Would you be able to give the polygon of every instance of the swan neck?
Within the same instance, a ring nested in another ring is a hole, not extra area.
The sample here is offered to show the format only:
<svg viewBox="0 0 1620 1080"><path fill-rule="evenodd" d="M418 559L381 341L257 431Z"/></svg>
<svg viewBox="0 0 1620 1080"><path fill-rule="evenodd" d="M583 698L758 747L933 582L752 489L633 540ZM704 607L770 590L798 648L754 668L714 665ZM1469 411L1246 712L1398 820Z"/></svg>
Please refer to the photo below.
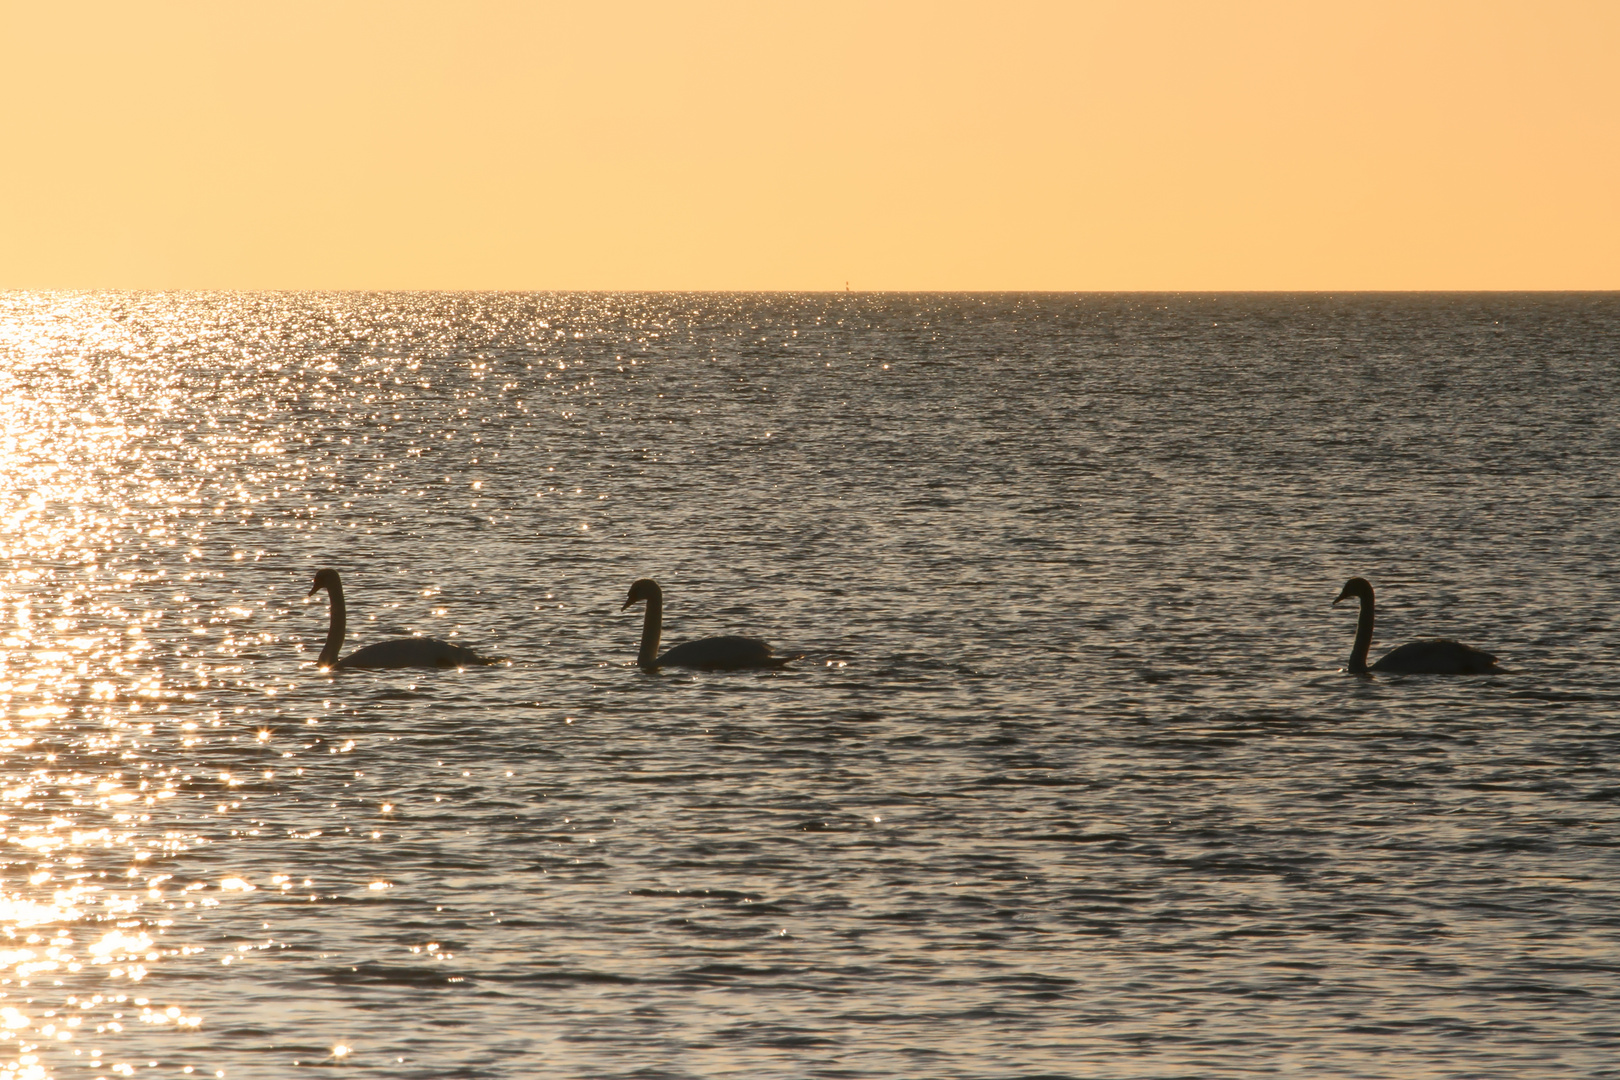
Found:
<svg viewBox="0 0 1620 1080"><path fill-rule="evenodd" d="M661 636L662 610L662 595L654 594L647 599L642 638L638 658L638 665L644 668L651 668L657 655Z"/></svg>
<svg viewBox="0 0 1620 1080"><path fill-rule="evenodd" d="M1364 673L1368 670L1367 659L1374 630L1374 603L1372 595L1361 595L1360 600L1360 609L1355 640L1347 669L1353 673Z"/></svg>
<svg viewBox="0 0 1620 1080"><path fill-rule="evenodd" d="M336 666L339 654L346 632L346 607L342 587L339 582L333 582L328 589L330 600L330 622L326 641L317 661L319 666L328 668Z"/></svg>

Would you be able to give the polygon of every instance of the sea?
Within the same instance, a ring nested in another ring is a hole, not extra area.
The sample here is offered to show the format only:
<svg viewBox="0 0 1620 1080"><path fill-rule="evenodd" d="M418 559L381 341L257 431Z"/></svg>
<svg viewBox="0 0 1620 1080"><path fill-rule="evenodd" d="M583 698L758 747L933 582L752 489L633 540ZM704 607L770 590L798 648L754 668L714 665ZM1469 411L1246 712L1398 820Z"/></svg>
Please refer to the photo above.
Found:
<svg viewBox="0 0 1620 1080"><path fill-rule="evenodd" d="M0 304L0 1078L673 1078L1615 1077L1620 1069L1620 294L235 294L10 292ZM1451 637L1497 655L1500 672L1469 677L1348 674L1357 609L1333 600L1352 575L1378 590L1374 654L1412 638ZM464 669L320 670L328 599L308 590L320 568L338 570L348 595L348 650L394 637L437 636L500 661ZM799 658L778 672L636 668L643 608L622 605L643 576L664 589L664 643L747 633Z"/></svg>

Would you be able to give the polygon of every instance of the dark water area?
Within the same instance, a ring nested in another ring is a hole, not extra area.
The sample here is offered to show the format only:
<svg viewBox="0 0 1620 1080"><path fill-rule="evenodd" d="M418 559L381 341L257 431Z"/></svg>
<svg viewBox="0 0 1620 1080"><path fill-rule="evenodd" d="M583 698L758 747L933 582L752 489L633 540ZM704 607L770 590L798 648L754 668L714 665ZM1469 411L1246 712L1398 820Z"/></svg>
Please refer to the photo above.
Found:
<svg viewBox="0 0 1620 1080"><path fill-rule="evenodd" d="M1620 1075L1620 677L1617 673L1620 295L208 295L0 293L0 931L0 1078L285 1077L306 1069L392 1077L1588 1077ZM664 587L664 642L747 632L804 657L782 672L643 672L634 666L641 612L619 608L641 576ZM507 658L492 668L320 672L325 597L306 597L315 570L343 573L351 649L390 637L428 634ZM1345 671L1357 615L1332 599L1353 574L1378 588L1377 653L1413 637L1455 637L1501 658L1489 676L1354 676Z"/></svg>

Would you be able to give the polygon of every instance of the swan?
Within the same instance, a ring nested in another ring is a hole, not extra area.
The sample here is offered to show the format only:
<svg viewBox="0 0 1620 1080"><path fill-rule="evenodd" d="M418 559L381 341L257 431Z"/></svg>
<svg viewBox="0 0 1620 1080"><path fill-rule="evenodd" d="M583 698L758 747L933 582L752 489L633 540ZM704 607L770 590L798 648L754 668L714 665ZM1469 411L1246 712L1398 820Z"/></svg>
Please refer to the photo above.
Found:
<svg viewBox="0 0 1620 1080"><path fill-rule="evenodd" d="M1426 639L1403 644L1385 654L1369 667L1367 659L1374 627L1374 590L1366 578L1354 577L1348 580L1333 604L1352 598L1360 598L1360 609L1356 637L1348 665L1350 673L1363 674L1370 670L1400 674L1472 674L1498 671L1495 656L1448 639Z"/></svg>
<svg viewBox="0 0 1620 1080"><path fill-rule="evenodd" d="M643 669L651 671L663 666L675 666L707 670L778 669L803 655L775 656L770 645L759 639L731 635L707 638L682 643L659 656L658 651L662 626L662 590L655 581L643 578L633 582L621 612L643 600L647 603L642 637L637 662Z"/></svg>
<svg viewBox="0 0 1620 1080"><path fill-rule="evenodd" d="M487 665L498 661L481 657L472 650L440 640L428 638L407 638L387 640L361 648L340 660L338 656L346 631L346 608L342 584L338 573L332 569L323 569L317 572L308 595L312 596L323 588L329 593L331 613L328 635L317 662L320 667L332 669L432 667L441 668Z"/></svg>

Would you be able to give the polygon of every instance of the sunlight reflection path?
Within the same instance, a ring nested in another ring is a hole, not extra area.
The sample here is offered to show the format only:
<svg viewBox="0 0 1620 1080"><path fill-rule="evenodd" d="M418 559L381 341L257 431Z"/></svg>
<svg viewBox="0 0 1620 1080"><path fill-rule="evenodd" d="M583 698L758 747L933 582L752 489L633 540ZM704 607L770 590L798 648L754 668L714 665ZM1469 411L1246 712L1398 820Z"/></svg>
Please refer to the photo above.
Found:
<svg viewBox="0 0 1620 1080"><path fill-rule="evenodd" d="M183 975L154 986L157 971L233 962L238 953L211 942L195 914L255 888L237 875L211 880L188 871L186 858L210 843L197 827L198 810L223 820L240 809L245 797L232 760L216 775L195 758L222 714L198 698L230 687L240 649L267 640L252 631L250 607L185 604L203 574L185 572L232 501L250 517L253 498L239 476L222 495L211 490L222 461L234 461L233 440L211 420L212 403L194 401L186 365L152 363L157 355L211 355L207 329L175 327L144 339L126 329L120 313L143 301L64 296L12 299L11 317L0 321L0 537L0 841L0 1039L6 1047L0 1078L133 1073L186 1051L140 1033L195 1031L203 1018L185 1004ZM150 637L176 616L181 646L155 656ZM247 454L278 453L259 439ZM165 603L150 603L153 589L166 592Z"/></svg>

